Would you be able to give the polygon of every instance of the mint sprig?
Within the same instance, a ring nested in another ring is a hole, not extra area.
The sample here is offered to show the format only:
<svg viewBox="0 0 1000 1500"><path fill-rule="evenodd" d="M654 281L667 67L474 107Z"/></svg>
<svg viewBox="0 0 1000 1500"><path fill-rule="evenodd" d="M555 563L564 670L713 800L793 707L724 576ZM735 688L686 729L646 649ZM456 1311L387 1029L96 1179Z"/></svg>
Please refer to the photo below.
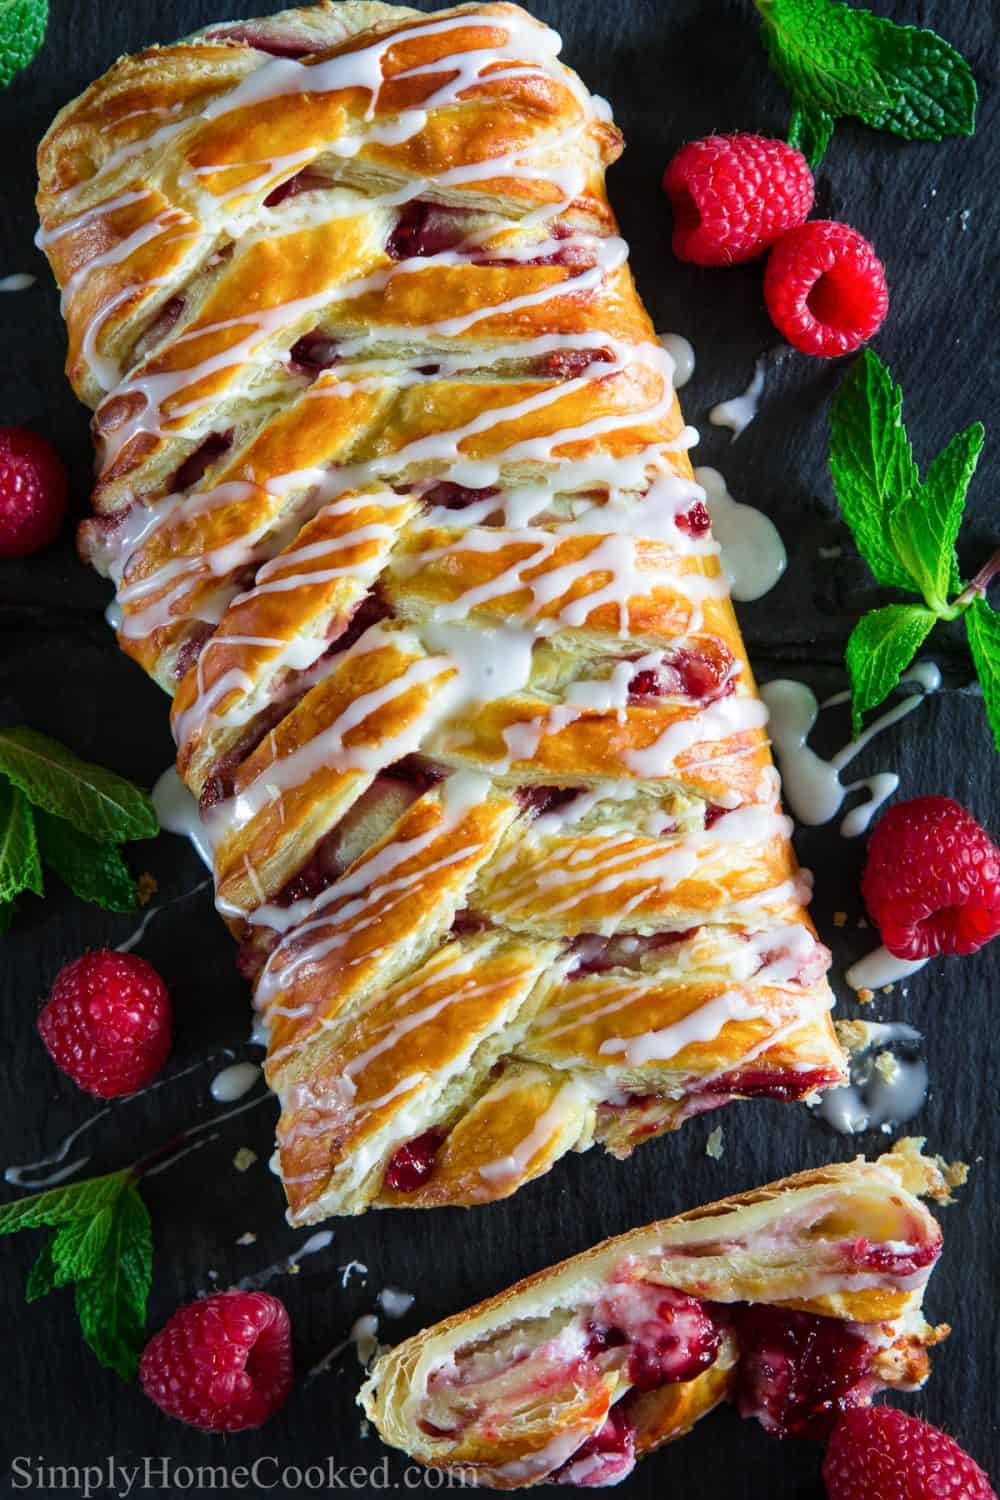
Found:
<svg viewBox="0 0 1000 1500"><path fill-rule="evenodd" d="M0 1235L48 1226L56 1231L43 1246L28 1277L26 1296L30 1303L63 1286L74 1284L77 1312L83 1336L101 1363L115 1370L126 1382L134 1379L144 1339L147 1300L152 1276L152 1239L149 1215L137 1185L137 1172L127 1168L108 1175L58 1187L0 1206Z"/></svg>
<svg viewBox="0 0 1000 1500"><path fill-rule="evenodd" d="M920 479L902 417L902 392L876 354L866 349L840 386L831 409L829 463L838 501L860 552L879 583L921 597L922 603L896 603L866 613L852 630L845 656L852 687L852 720L855 736L860 732L863 713L883 702L938 621L963 617L991 728L1000 750L1000 615L986 603L985 592L1000 567L999 550L964 588L961 583L955 547L969 488L985 438L979 422L953 437Z"/></svg>
<svg viewBox="0 0 1000 1500"><path fill-rule="evenodd" d="M838 118L849 116L909 140L940 140L947 135L974 133L977 96L976 82L965 59L936 33L916 27L900 26L866 10L853 8L837 0L755 0L771 65L791 95L794 107L788 138L803 151L813 168L820 162Z"/></svg>
<svg viewBox="0 0 1000 1500"><path fill-rule="evenodd" d="M120 850L122 842L153 837L160 828L150 796L124 778L104 768L83 761L59 743L26 726L0 731L0 934L10 929L17 897L25 891L43 895L42 863L53 870L80 898L113 911L133 911L138 903L137 887Z"/></svg>
<svg viewBox="0 0 1000 1500"><path fill-rule="evenodd" d="M17 73L27 67L39 50L45 37L49 13L48 0L0 0L0 87L6 87Z"/></svg>

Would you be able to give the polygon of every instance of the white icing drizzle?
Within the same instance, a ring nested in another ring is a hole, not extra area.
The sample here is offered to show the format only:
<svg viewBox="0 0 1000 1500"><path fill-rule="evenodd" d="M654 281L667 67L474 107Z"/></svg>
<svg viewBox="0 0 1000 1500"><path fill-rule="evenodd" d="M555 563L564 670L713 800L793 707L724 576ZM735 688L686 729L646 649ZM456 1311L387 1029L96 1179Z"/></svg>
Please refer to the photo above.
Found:
<svg viewBox="0 0 1000 1500"><path fill-rule="evenodd" d="M212 849L205 826L200 817L197 804L192 794L180 779L175 767L171 766L160 775L151 793L161 828L189 839L204 864L211 870L213 865Z"/></svg>
<svg viewBox="0 0 1000 1500"><path fill-rule="evenodd" d="M27 273L16 273L0 278L0 293L16 293L27 289L34 285L37 279L34 275Z"/></svg>
<svg viewBox="0 0 1000 1500"><path fill-rule="evenodd" d="M827 761L810 748L807 741L820 711L815 695L804 683L789 679L777 679L763 686L760 694L768 709L770 735L780 768L785 799L799 821L812 827L829 821L838 813L847 794L865 787L872 793L868 801L851 810L841 823L841 833L846 837L856 837L866 831L876 811L900 785L897 773L885 772L844 785L840 778L842 771L876 735L918 708L925 697L940 688L940 670L931 662L918 662L900 678L901 684L915 684L918 689L878 716L857 739L852 740Z"/></svg>
<svg viewBox="0 0 1000 1500"><path fill-rule="evenodd" d="M724 477L714 468L703 466L695 470L696 480L703 486L714 533L721 549L721 562L730 584L733 598L738 602L749 602L761 598L773 588L785 571L787 556L781 537L770 518L757 509L736 501L729 492Z"/></svg>
<svg viewBox="0 0 1000 1500"><path fill-rule="evenodd" d="M658 334L658 341L670 356L674 364L673 382L675 390L685 386L694 374L696 363L696 356L694 348L687 338L675 333Z"/></svg>
<svg viewBox="0 0 1000 1500"><path fill-rule="evenodd" d="M929 959L906 960L893 955L884 947L880 946L859 960L846 971L845 977L849 985L856 990L876 990L909 977L924 967Z"/></svg>
<svg viewBox="0 0 1000 1500"><path fill-rule="evenodd" d="M403 1317L411 1308L415 1300L414 1294L391 1286L386 1286L379 1291L377 1299L379 1306L387 1318L396 1319Z"/></svg>
<svg viewBox="0 0 1000 1500"><path fill-rule="evenodd" d="M763 356L756 361L753 376L749 385L741 395L726 400L713 407L709 415L709 422L716 426L729 428L732 432L732 441L736 441L757 414L759 400L764 388L766 363Z"/></svg>
<svg viewBox="0 0 1000 1500"><path fill-rule="evenodd" d="M850 1084L825 1091L813 1106L814 1112L838 1132L853 1134L877 1128L888 1134L912 1119L922 1107L927 1094L928 1074L926 1062L913 1054L923 1039L915 1028L902 1023L866 1023L866 1044L850 1056ZM893 1043L902 1044L901 1056L891 1050Z"/></svg>
<svg viewBox="0 0 1000 1500"><path fill-rule="evenodd" d="M233 1103L240 1099L252 1089L261 1076L261 1069L256 1063L240 1062L231 1065L221 1071L212 1079L209 1090L213 1099L220 1103Z"/></svg>

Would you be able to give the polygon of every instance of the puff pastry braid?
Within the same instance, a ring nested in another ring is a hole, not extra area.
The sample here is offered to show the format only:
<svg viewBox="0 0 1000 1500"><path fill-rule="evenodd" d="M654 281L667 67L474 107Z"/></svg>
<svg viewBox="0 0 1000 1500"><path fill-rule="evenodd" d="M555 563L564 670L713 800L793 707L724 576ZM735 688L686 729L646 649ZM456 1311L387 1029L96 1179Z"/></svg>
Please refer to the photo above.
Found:
<svg viewBox="0 0 1000 1500"><path fill-rule="evenodd" d="M921 1312L923 1289L941 1249L940 1228L915 1194L948 1195L936 1166L919 1155L919 1142L905 1141L876 1163L856 1162L807 1172L620 1236L521 1282L512 1288L405 1341L378 1360L358 1399L384 1439L438 1470L459 1470L466 1481L508 1490L546 1481L590 1486L617 1483L632 1469L636 1458L682 1435L702 1416L727 1398L777 1436L825 1437L843 1408L869 1402L878 1389L921 1385L929 1371L926 1348L947 1335L948 1327L929 1328Z"/></svg>
<svg viewBox="0 0 1000 1500"><path fill-rule="evenodd" d="M822 949L809 922L757 698L671 383L672 368L637 297L604 188L604 168L621 149L609 112L558 59L558 37L515 5L477 3L430 15L376 3L327 3L226 27L122 60L58 116L40 148L40 238L62 287L72 384L95 412L96 516L81 526L82 553L116 584L118 641L172 695L179 772L199 803L213 851L218 906L236 937L269 1031L268 1079L280 1097L279 1156L293 1223L377 1205L474 1204L506 1196L569 1150L600 1141L617 1154L735 1096L799 1097L842 1077Z"/></svg>

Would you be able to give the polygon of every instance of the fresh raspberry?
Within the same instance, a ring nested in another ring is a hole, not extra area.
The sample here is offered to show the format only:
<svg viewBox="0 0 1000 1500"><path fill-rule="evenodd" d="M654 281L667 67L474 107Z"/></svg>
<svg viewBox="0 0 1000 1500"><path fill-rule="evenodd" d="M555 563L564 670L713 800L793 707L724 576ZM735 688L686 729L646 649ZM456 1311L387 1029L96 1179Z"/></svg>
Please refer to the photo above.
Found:
<svg viewBox="0 0 1000 1500"><path fill-rule="evenodd" d="M889 297L884 268L869 242L849 225L817 219L790 230L776 244L769 257L764 278L764 296L771 319L787 341L802 353L822 357L835 357L853 352L880 328L888 311Z"/></svg>
<svg viewBox="0 0 1000 1500"><path fill-rule="evenodd" d="M947 1434L927 1423L892 1407L876 1407L846 1411L832 1435L822 1469L829 1500L998 1500L985 1472Z"/></svg>
<svg viewBox="0 0 1000 1500"><path fill-rule="evenodd" d="M283 1303L267 1293L230 1291L216 1294L179 1308L147 1345L140 1360L139 1376L145 1394L170 1416L208 1431L233 1432L260 1426L287 1402L293 1381L290 1321Z"/></svg>
<svg viewBox="0 0 1000 1500"><path fill-rule="evenodd" d="M0 432L0 560L26 556L49 544L58 534L66 510L67 478L62 462L52 446L35 432L15 427L1 427Z"/></svg>
<svg viewBox="0 0 1000 1500"><path fill-rule="evenodd" d="M897 804L883 814L870 841L861 889L868 911L878 927L885 947L896 957L914 960L938 954L972 953L1000 932L1000 851L984 830L960 804L945 797L923 797Z"/></svg>
<svg viewBox="0 0 1000 1500"><path fill-rule="evenodd" d="M713 135L681 147L666 169L662 185L671 202L674 218L672 249L679 259L704 266L733 264L757 258L786 230L803 223L812 207L814 181L803 153L781 141L750 134Z"/></svg>
<svg viewBox="0 0 1000 1500"><path fill-rule="evenodd" d="M112 951L91 951L63 968L57 976L50 996L37 1021L42 1040L57 1066L84 1089L105 1099L130 1094L146 1085L161 1070L171 1047L171 1004L165 984L153 967L141 958Z"/></svg>

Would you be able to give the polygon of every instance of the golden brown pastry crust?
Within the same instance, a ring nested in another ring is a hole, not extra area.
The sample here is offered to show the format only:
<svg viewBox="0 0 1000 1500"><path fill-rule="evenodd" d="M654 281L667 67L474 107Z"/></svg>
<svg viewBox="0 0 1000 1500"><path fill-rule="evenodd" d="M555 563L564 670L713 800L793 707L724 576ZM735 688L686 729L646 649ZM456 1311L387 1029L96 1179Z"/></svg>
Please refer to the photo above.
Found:
<svg viewBox="0 0 1000 1500"><path fill-rule="evenodd" d="M469 4L429 15L390 5L328 1L125 57L58 116L39 150L41 239L63 291L70 381L93 410L99 477L80 549L116 585L119 643L172 695L179 772L200 803L213 850L218 905L238 940L270 1033L268 1077L283 1102L278 1155L295 1223L378 1204L480 1203L512 1192L567 1151L600 1140L616 1155L731 1096L799 1097L843 1076L822 950L808 921L755 688L692 470L670 365L636 293L603 184L622 144L608 112L558 60L556 35L513 4ZM436 1162L416 1179L391 1167L418 1137Z"/></svg>
<svg viewBox="0 0 1000 1500"><path fill-rule="evenodd" d="M508 1416L470 1404L454 1371L475 1356L497 1390L504 1374L502 1355L488 1353L516 1343L517 1357L509 1362L512 1382L553 1335L585 1317L608 1285L653 1283L709 1302L768 1304L850 1322L871 1343L871 1376L876 1385L918 1385L929 1373L926 1350L949 1332L927 1326L920 1311L924 1285L941 1242L940 1229L915 1192L939 1192L945 1187L935 1164L919 1154L919 1143L902 1142L876 1162L857 1161L808 1171L618 1236L518 1283L507 1290L404 1341L378 1359L358 1399L384 1439L437 1469L462 1471L468 1481L497 1488L518 1488L550 1478L603 1423L611 1406L627 1395L637 1457L675 1439L732 1392L739 1352L738 1333L726 1330L715 1362L693 1378L643 1392L632 1390L620 1367L588 1368L572 1361L572 1379L561 1385L550 1363L542 1394L515 1400L516 1388L504 1391ZM924 1251L922 1271L907 1274L905 1261L874 1275L859 1273L858 1244L875 1252ZM464 1409L465 1419L448 1432L441 1427Z"/></svg>

